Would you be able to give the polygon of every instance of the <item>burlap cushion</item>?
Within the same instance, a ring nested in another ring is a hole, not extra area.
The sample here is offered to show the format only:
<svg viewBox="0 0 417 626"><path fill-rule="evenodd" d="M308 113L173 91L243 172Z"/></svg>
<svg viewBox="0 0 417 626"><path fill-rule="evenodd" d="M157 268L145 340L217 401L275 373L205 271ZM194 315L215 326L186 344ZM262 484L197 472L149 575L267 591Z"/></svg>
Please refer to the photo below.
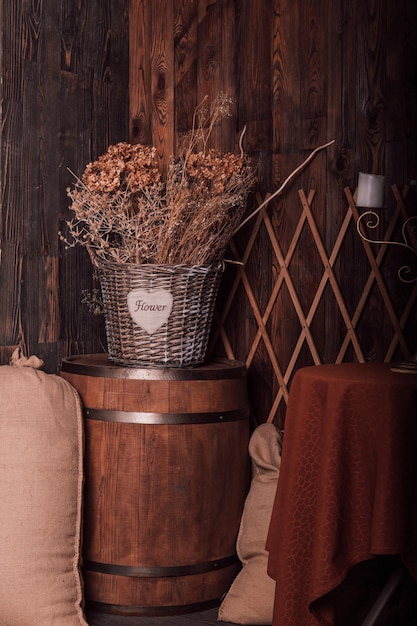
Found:
<svg viewBox="0 0 417 626"><path fill-rule="evenodd" d="M278 429L272 424L262 424L254 430L249 443L249 451L252 461L252 479L249 492L246 499L240 525L237 541L237 553L242 563L242 568L219 607L218 620L240 624L268 625L272 623L272 618L275 589L275 582L267 575L267 562L268 556L265 546L278 478L281 458L280 435Z"/></svg>
<svg viewBox="0 0 417 626"><path fill-rule="evenodd" d="M87 626L82 609L82 588L79 570L82 488L83 437L80 401L75 391L64 379L27 367L1 366L0 371L0 626Z"/></svg>

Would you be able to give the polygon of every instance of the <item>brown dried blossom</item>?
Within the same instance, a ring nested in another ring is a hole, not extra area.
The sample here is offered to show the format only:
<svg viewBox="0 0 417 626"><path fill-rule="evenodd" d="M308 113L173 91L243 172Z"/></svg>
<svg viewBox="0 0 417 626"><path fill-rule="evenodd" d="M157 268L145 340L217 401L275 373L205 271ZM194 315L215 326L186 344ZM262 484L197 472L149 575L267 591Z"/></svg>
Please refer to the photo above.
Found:
<svg viewBox="0 0 417 626"><path fill-rule="evenodd" d="M105 154L100 156L96 161L87 165L81 180L90 191L109 193L123 186L132 194L160 181L160 174L155 161L155 148L139 145L135 145L122 142L110 146Z"/></svg>
<svg viewBox="0 0 417 626"><path fill-rule="evenodd" d="M163 181L155 159L155 148L138 144L120 143L113 145L95 161L87 165L81 179L76 178L75 186L67 190L74 216L67 224L72 241L69 245L82 244L87 248L94 264L98 258L121 262L171 264L203 264L217 262L222 259L231 236L242 219L248 194L255 181L255 175L244 154L222 153L208 147L211 132L220 119L230 113L231 99L221 93L209 108L202 103L195 111L193 127L179 148L177 157L172 159Z"/></svg>

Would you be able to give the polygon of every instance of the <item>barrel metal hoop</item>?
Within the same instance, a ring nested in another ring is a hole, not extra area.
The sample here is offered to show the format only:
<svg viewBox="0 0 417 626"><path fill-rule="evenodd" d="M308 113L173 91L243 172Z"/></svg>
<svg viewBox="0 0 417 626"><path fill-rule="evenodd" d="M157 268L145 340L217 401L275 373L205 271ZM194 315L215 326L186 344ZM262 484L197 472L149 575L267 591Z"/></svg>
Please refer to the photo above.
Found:
<svg viewBox="0 0 417 626"><path fill-rule="evenodd" d="M212 561L180 566L161 566L149 567L131 566L103 563L92 561L84 561L83 570L90 571L117 576L140 577L150 578L159 577L173 577L195 575L222 569L233 565L237 563L239 557L236 554Z"/></svg>
<svg viewBox="0 0 417 626"><path fill-rule="evenodd" d="M188 380L192 381L203 380L245 379L247 374L246 367L241 361L218 358L214 359L203 366L184 368L144 367L135 367L123 366L113 363L105 358L105 355L91 355L91 358L83 357L68 357L62 360L61 371L67 373L94 377L111 378L119 378L129 380Z"/></svg>
<svg viewBox="0 0 417 626"><path fill-rule="evenodd" d="M211 609L219 606L222 598L215 598L199 602L183 605L144 606L128 605L120 605L105 603L97 601L86 600L86 609L98 614L106 614L109 625L112 624L119 626L131 626L132 622L132 617L141 616L157 616L182 615L185 613L201 611ZM113 620L111 616L117 617L117 622Z"/></svg>
<svg viewBox="0 0 417 626"><path fill-rule="evenodd" d="M182 424L193 424L220 423L244 420L248 418L249 414L247 407L242 407L242 409L218 412L194 413L166 413L123 411L84 408L84 417L88 419L109 422L142 424L154 425L165 424L169 425Z"/></svg>

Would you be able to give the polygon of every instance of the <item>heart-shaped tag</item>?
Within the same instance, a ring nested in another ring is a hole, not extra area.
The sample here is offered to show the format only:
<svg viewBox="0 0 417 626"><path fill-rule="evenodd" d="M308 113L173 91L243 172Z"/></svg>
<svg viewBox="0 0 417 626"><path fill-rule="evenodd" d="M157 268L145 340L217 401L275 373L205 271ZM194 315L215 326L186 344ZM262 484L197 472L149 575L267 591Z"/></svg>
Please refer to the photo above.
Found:
<svg viewBox="0 0 417 626"><path fill-rule="evenodd" d="M149 290L141 289L135 289L128 293L127 301L129 312L134 322L149 334L153 333L166 323L171 313L173 302L173 297L171 293L164 289L153 289Z"/></svg>

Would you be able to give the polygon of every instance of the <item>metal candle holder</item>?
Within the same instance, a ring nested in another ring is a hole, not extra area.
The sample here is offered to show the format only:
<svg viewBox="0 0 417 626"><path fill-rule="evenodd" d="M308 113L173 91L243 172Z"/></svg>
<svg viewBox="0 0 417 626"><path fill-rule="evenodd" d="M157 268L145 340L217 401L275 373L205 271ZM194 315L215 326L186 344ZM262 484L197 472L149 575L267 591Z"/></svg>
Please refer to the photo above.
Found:
<svg viewBox="0 0 417 626"><path fill-rule="evenodd" d="M401 230L402 240L398 241L382 239L373 239L367 236L363 231L362 224L365 224L366 228L371 230L377 228L380 223L380 217L376 210L383 207L383 199L384 177L377 175L359 173L359 177L357 195L357 206L368 209L358 217L356 225L357 231L359 235L364 241L375 244L396 246L404 249L417 256L417 249L411 242L411 235L417 236L417 216L412 216L405 220ZM397 273L400 280L404 283L412 283L417 282L417 274L413 276L413 268L409 264L404 264L399 268ZM406 371L417 372L417 350L409 361L400 362L395 364L392 369L399 371Z"/></svg>

